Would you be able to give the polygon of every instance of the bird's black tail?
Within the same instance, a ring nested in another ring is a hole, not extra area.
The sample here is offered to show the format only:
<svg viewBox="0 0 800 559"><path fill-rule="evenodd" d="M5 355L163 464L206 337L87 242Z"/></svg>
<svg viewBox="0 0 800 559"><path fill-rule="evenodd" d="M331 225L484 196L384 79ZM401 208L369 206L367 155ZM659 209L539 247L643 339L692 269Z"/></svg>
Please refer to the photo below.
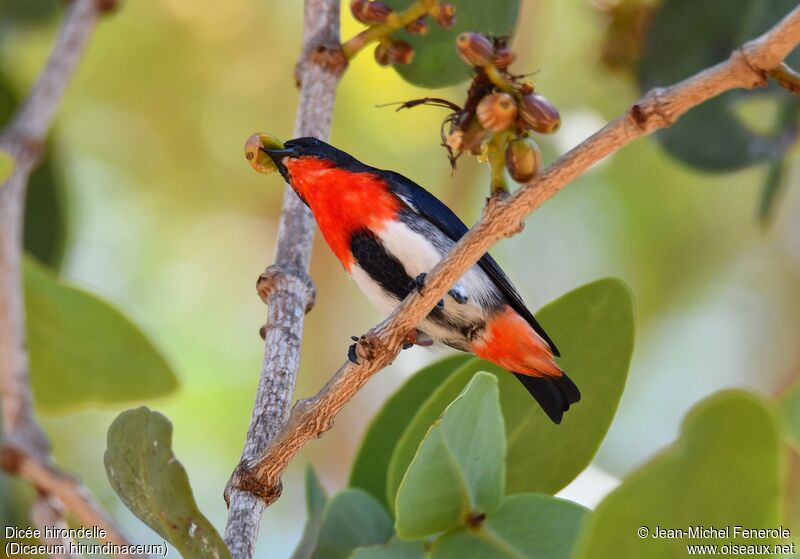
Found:
<svg viewBox="0 0 800 559"><path fill-rule="evenodd" d="M580 391L570 378L565 373L558 377L537 377L514 373L523 385L536 400L551 420L556 424L560 424L564 412L568 410L571 404L577 403L581 397Z"/></svg>

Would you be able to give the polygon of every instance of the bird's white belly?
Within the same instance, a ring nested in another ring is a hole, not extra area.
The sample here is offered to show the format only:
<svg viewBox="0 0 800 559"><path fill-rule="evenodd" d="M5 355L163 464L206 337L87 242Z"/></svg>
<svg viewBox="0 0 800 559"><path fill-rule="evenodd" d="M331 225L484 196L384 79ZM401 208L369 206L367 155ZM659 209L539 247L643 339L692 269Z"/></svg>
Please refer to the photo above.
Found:
<svg viewBox="0 0 800 559"><path fill-rule="evenodd" d="M377 234L386 251L402 263L410 281L422 273L428 273L441 260L443 253L423 235L415 231L401 221L389 222L384 229ZM474 266L457 282L468 297L467 303L458 303L446 294L444 298L445 304L444 313L463 322L481 321L485 319L485 313L480 303L493 288L493 284L479 267ZM351 269L351 276L365 295L377 309L388 316L401 302L391 293L386 292L383 287L354 262ZM442 340L452 336L452 332L442 325L426 319L420 327L435 340ZM447 239L451 247L454 243Z"/></svg>
<svg viewBox="0 0 800 559"><path fill-rule="evenodd" d="M388 315L399 305L400 301L391 294L385 291L379 283L374 280L357 264L353 264L350 271L350 275L370 302L383 314Z"/></svg>

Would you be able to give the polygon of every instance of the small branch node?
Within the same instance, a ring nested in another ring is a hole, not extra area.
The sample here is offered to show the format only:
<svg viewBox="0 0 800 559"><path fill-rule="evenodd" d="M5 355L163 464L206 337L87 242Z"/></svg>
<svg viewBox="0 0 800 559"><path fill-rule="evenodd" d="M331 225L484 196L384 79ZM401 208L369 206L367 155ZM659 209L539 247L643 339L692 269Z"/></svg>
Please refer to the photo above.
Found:
<svg viewBox="0 0 800 559"><path fill-rule="evenodd" d="M224 496L229 507L230 491L232 488L252 494L268 505L276 501L282 493L283 486L280 480L274 483L264 483L255 475L253 470L249 469L245 463L240 463L234 471L225 489Z"/></svg>
<svg viewBox="0 0 800 559"><path fill-rule="evenodd" d="M96 0L96 7L99 14L105 14L116 11L120 7L121 1L119 0Z"/></svg>
<svg viewBox="0 0 800 559"><path fill-rule="evenodd" d="M310 61L314 64L336 75L341 75L346 69L348 65L348 61L344 54L340 45L332 43L321 43L312 49L310 57Z"/></svg>
<svg viewBox="0 0 800 559"><path fill-rule="evenodd" d="M316 298L316 287L304 271L290 271L279 265L273 264L265 269L259 276L256 283L257 292L264 303L269 304L270 299L278 292L294 293L300 296L306 301L305 308L306 315L313 308Z"/></svg>
<svg viewBox="0 0 800 559"><path fill-rule="evenodd" d="M641 105L635 102L630 108L629 113L631 118L637 127L644 130L647 122L647 117L643 110Z"/></svg>
<svg viewBox="0 0 800 559"><path fill-rule="evenodd" d="M356 347L356 353L360 361L372 362L382 351L388 350L379 337L369 331L358 340Z"/></svg>
<svg viewBox="0 0 800 559"><path fill-rule="evenodd" d="M731 54L731 61L733 65L737 64L742 65L748 70L746 74L750 79L746 80L743 85L748 88L765 87L767 84L767 71L752 61L751 57L749 53L759 44L755 41L751 41L738 49Z"/></svg>
<svg viewBox="0 0 800 559"><path fill-rule="evenodd" d="M20 470L22 464L26 458L26 454L18 448L9 444L5 444L0 449L0 469L12 475L16 475Z"/></svg>
<svg viewBox="0 0 800 559"><path fill-rule="evenodd" d="M647 92L641 100L631 106L627 112L629 119L640 132L645 133L661 128L671 126L677 120L665 100L666 89L657 87Z"/></svg>

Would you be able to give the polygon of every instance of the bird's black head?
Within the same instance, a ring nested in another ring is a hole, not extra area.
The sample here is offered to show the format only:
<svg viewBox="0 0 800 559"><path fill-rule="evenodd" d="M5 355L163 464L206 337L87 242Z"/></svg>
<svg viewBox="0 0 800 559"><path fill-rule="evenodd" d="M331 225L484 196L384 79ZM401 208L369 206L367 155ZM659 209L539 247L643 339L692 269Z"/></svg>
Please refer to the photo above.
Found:
<svg viewBox="0 0 800 559"><path fill-rule="evenodd" d="M283 149L260 148L272 158L281 174L287 182L292 182L287 166L291 166L292 160L311 158L329 163L334 167L355 171L364 170L365 166L348 154L319 139L311 137L302 137L286 141Z"/></svg>

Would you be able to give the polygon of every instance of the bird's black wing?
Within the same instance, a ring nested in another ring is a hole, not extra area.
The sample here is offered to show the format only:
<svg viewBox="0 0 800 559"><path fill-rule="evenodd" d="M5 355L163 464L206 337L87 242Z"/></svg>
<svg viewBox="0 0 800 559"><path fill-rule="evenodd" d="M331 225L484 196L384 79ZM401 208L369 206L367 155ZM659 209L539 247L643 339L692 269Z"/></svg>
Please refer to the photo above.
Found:
<svg viewBox="0 0 800 559"><path fill-rule="evenodd" d="M469 228L440 200L423 188L401 174L391 171L380 171L393 191L403 199L410 203L418 213L441 230L446 235L455 242L465 235ZM494 284L504 295L513 309L524 318L547 343L555 356L561 356L555 345L527 307L521 297L508 278L494 259L487 252L478 262L479 267L484 271Z"/></svg>

